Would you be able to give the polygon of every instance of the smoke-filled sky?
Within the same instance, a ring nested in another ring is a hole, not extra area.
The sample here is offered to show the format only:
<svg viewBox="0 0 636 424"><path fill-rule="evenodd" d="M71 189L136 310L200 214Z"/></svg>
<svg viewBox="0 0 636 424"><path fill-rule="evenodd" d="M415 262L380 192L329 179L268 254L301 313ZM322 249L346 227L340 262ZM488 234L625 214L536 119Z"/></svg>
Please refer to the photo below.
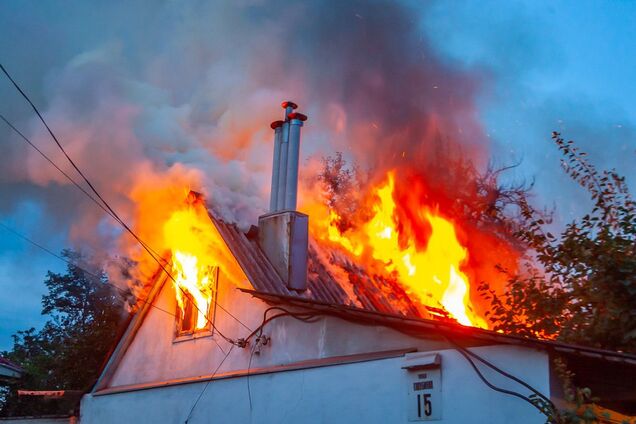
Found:
<svg viewBox="0 0 636 424"><path fill-rule="evenodd" d="M501 165L522 162L507 178L536 180L536 205L556 206L559 222L567 222L585 210L585 194L560 171L558 153L549 140L554 129L577 141L600 167L617 168L634 185L636 85L632 84L636 69L636 6L628 2L555 2L337 1L123 1L99 2L34 0L8 1L0 5L0 61L31 96L70 154L103 194L127 220L133 220L138 187L176 182L206 193L219 213L246 226L267 208L271 162L271 121L281 117L280 101L293 99L310 118L303 130L302 159L305 173L314 172L307 159L343 150L348 158L369 169L425 162L435 137L441 134L449 144L482 166L490 159ZM68 246L98 254L118 254L120 235L112 221L0 121L0 221L56 252ZM46 270L63 271L65 264L0 228L0 349L10 348L12 332L41 325L40 302ZM27 105L5 78L0 78L0 111L58 163L71 171Z"/></svg>

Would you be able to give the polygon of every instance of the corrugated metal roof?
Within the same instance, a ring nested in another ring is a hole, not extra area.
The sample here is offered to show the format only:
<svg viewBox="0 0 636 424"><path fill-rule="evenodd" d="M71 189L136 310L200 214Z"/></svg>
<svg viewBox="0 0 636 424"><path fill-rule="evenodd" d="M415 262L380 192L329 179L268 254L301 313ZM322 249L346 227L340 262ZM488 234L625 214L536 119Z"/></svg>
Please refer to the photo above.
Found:
<svg viewBox="0 0 636 424"><path fill-rule="evenodd" d="M375 312L419 318L432 318L446 320L451 320L446 312L440 309L428 308L413 302L397 281L378 275L370 275L361 268L334 252L326 252L314 242L310 242L308 258L308 289L302 292L288 289L285 283L278 274L261 249L254 235L242 232L235 224L225 222L210 213L212 219L220 233L237 260L256 291L311 300L323 303L346 306Z"/></svg>

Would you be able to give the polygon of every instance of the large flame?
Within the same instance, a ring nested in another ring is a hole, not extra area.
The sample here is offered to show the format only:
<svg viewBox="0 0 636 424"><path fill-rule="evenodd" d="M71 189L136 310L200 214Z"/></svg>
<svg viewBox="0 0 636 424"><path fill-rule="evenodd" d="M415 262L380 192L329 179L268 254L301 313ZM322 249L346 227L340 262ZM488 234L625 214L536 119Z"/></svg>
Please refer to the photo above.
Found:
<svg viewBox="0 0 636 424"><path fill-rule="evenodd" d="M186 313L187 300L192 302L193 312L196 316L194 330L200 330L209 327L208 313L214 297L214 291L212 271L214 265L214 260L206 250L204 242L194 229L203 224L205 220L209 221L209 217L200 215L195 207L189 205L174 212L163 226L165 242L172 249L172 274L174 281L177 302L183 319ZM213 237L210 233L207 237Z"/></svg>
<svg viewBox="0 0 636 424"><path fill-rule="evenodd" d="M180 251L175 251L173 257L173 275L175 279L176 296L183 320L186 309L186 301L185 296L190 296L194 304L196 317L195 330L203 329L208 327L208 315L213 298L212 282L210 278L210 273L201 267L196 256Z"/></svg>
<svg viewBox="0 0 636 424"><path fill-rule="evenodd" d="M343 233L337 228L342 218L335 211L331 210L327 222L316 220L315 224L321 229L314 231L321 239L336 243L358 259L364 261L364 252L381 265L387 273L394 273L410 295L415 296L424 306L442 307L454 318L463 325L487 328L487 323L476 311L470 299L470 282L463 269L468 259L468 250L459 242L454 223L429 206L417 204L403 206L414 209L410 211L410 218L416 225L407 226L397 220L395 193L395 174L389 171L385 180L373 190L370 218ZM428 237L425 247L418 243L424 229L428 230Z"/></svg>

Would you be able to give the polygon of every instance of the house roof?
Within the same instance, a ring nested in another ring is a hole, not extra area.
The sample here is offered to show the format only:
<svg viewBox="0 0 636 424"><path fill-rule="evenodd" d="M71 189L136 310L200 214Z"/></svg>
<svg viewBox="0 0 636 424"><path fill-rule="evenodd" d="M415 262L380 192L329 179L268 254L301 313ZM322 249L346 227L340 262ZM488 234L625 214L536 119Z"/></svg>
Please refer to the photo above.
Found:
<svg viewBox="0 0 636 424"><path fill-rule="evenodd" d="M624 363L636 366L636 355L563 343L504 334L492 331L460 325L441 309L419 306L410 299L398 282L378 276L369 276L362 269L338 256L324 254L315 243L310 243L308 259L308 289L302 292L289 289L266 257L258 244L255 229L245 233L234 224L225 222L210 213L212 220L253 286L254 290L242 289L242 291L271 303L286 303L355 321L369 322L421 334L439 333L471 338L490 343L499 343L530 346L557 352L584 356L597 359ZM335 261L347 274L337 279L329 268Z"/></svg>
<svg viewBox="0 0 636 424"><path fill-rule="evenodd" d="M6 358L0 356L0 366L19 372L20 372L24 371L22 367Z"/></svg>
<svg viewBox="0 0 636 424"><path fill-rule="evenodd" d="M316 244L310 243L308 259L308 289L302 292L290 290L262 251L257 241L257 232L253 229L245 233L235 224L224 221L209 211L209 216L254 289L240 289L244 292L270 303L285 303L358 322L395 328L418 337L440 334L447 338L454 336L478 340L484 343L495 343L523 345L570 354L580 355L599 360L617 362L636 366L636 355L562 343L503 334L492 331L460 325L441 309L424 307L412 301L398 282L379 276L369 276L361 268L337 255L327 255L319 250ZM105 364L92 390L99 391L105 387L130 344L166 280L165 275L158 271L144 304L130 320ZM346 272L346 278L336 278L330 268L334 263Z"/></svg>
<svg viewBox="0 0 636 424"><path fill-rule="evenodd" d="M0 378L9 379L15 379L20 377L24 371L22 367L6 358L0 356Z"/></svg>
<svg viewBox="0 0 636 424"><path fill-rule="evenodd" d="M245 233L235 225L217 218L211 213L211 217L230 250L236 258L256 291L298 298L336 305L349 306L370 311L419 318L432 318L454 322L443 309L424 306L412 300L398 281L378 275L370 275L347 258L335 252L326 252L314 242L310 242L308 256L308 265L307 290L300 292L288 288L259 246L257 240L257 228ZM334 275L339 273L339 278Z"/></svg>

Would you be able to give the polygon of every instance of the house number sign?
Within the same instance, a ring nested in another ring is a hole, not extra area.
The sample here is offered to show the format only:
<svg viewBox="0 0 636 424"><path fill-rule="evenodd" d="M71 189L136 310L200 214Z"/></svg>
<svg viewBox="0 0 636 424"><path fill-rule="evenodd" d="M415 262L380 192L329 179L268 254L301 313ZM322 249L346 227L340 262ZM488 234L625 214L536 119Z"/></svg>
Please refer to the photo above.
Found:
<svg viewBox="0 0 636 424"><path fill-rule="evenodd" d="M408 406L408 417L409 421L428 421L441 420L442 416L441 377L441 367L415 370L408 371L408 394L407 398Z"/></svg>

